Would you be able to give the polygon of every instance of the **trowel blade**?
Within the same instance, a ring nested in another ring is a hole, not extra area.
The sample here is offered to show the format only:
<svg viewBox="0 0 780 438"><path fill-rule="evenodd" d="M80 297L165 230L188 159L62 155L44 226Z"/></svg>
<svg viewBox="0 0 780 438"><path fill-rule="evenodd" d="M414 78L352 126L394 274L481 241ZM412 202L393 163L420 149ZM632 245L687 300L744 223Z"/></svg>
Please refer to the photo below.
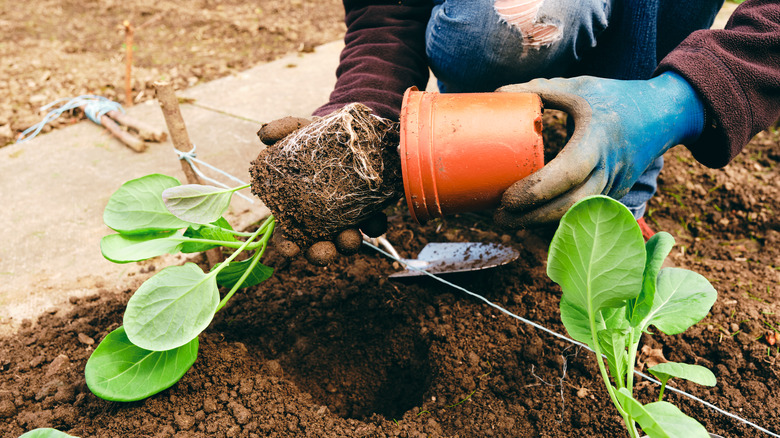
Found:
<svg viewBox="0 0 780 438"><path fill-rule="evenodd" d="M515 260L519 257L519 252L513 248L505 245L490 243L475 243L446 242L442 243L428 243L418 255L416 260L427 262L425 271L434 274L440 274L462 272L486 269L499 266ZM390 275L389 278L411 277L425 275L422 271L407 269Z"/></svg>

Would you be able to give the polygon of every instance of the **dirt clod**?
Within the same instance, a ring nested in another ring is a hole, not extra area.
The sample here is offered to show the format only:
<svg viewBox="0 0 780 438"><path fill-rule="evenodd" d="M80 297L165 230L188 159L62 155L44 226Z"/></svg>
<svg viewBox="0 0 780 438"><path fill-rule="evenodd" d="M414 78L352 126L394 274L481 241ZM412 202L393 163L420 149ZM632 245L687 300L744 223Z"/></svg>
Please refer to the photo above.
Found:
<svg viewBox="0 0 780 438"><path fill-rule="evenodd" d="M12 417L16 415L17 411L16 407L12 401L8 400L0 400L0 418L8 418Z"/></svg>
<svg viewBox="0 0 780 438"><path fill-rule="evenodd" d="M344 255L351 255L357 253L362 244L362 234L356 229L347 229L347 230L340 232L335 241L336 247L339 252Z"/></svg>
<svg viewBox="0 0 780 438"><path fill-rule="evenodd" d="M330 241L320 241L308 248L305 254L308 261L317 266L326 266L333 262L337 258L338 254L335 244Z"/></svg>
<svg viewBox="0 0 780 438"><path fill-rule="evenodd" d="M273 145L296 130L311 123L311 120L305 118L293 117L288 116L278 120L262 125L261 129L256 133L263 143L267 145Z"/></svg>
<svg viewBox="0 0 780 438"><path fill-rule="evenodd" d="M293 258L297 256L300 252L300 247L293 242L285 239L275 239L275 247L279 253L281 255L286 258Z"/></svg>

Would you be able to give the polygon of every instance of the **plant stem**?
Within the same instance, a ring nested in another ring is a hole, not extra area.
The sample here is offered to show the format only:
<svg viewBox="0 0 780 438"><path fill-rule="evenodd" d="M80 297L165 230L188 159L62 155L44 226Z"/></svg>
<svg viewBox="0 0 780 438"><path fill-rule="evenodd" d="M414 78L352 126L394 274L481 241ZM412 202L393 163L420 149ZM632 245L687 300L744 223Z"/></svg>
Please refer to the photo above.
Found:
<svg viewBox="0 0 780 438"><path fill-rule="evenodd" d="M597 330L595 320L595 313L592 309L588 309L590 329L591 331L592 347L596 355L597 363L603 380L611 400L618 411L623 418L627 428L632 437L633 438L639 438L636 434L635 430L632 426L634 422L625 410L621 406L614 392L614 388L610 381L603 358L597 335Z"/></svg>
<svg viewBox="0 0 780 438"><path fill-rule="evenodd" d="M269 227L272 227L275 222L274 217L271 215L266 219L256 231L250 233L236 232L235 231L211 225L205 225L215 228L219 228L226 231L235 233L237 235L249 237L247 241L243 242L225 241L197 238L193 238L182 236L177 238L173 237L171 238L184 242L188 242L212 244L229 248L239 249L233 254L236 254L244 250L253 250L258 248L263 245L260 241L251 245L251 241L255 239L257 235L265 233ZM233 260L232 256L229 260Z"/></svg>
<svg viewBox="0 0 780 438"><path fill-rule="evenodd" d="M215 229L238 236L247 237L253 236L254 232L243 232L227 228L226 228L211 224L204 224L206 225L202 225L202 227L206 227L211 229Z"/></svg>
<svg viewBox="0 0 780 438"><path fill-rule="evenodd" d="M236 283L220 302L215 312L215 313L225 306L228 301L240 287L259 262L267 248L268 242L273 232L274 224L271 223L260 242L261 248L255 253L249 266Z"/></svg>
<svg viewBox="0 0 780 438"><path fill-rule="evenodd" d="M634 369L635 365L638 346L641 338L642 332L640 331L638 335L637 339L634 338L636 333L635 329L631 328L629 336L629 344L628 361L629 361L627 369L626 385L627 389L633 393L633 387Z"/></svg>
<svg viewBox="0 0 780 438"><path fill-rule="evenodd" d="M274 217L270 215L263 224L245 242L232 254L222 263L212 270L208 275L211 276L215 276L231 262L237 257L237 255L249 247L252 241L259 235L264 232L270 227L271 231L273 230L272 225L274 222ZM267 241L270 237L270 233L268 233L260 243L251 246L253 249L263 245L264 240L267 245Z"/></svg>
<svg viewBox="0 0 780 438"><path fill-rule="evenodd" d="M664 381L660 388L658 401L662 401L663 399L664 392L666 385L667 381Z"/></svg>
<svg viewBox="0 0 780 438"><path fill-rule="evenodd" d="M638 347L642 334L641 330L639 331L636 340L635 336L638 332L633 328L631 328L629 336L629 344L628 361L626 381L626 387L633 395L634 370ZM639 438L639 435L635 423L632 418L630 425L627 424L632 435Z"/></svg>
<svg viewBox="0 0 780 438"><path fill-rule="evenodd" d="M257 243L246 246L246 244L249 240L245 242L225 241L207 239L197 238L191 238L183 236L176 238L171 239L184 242L201 243L211 244L228 248L240 249L242 248L251 250L261 246ZM250 237L255 236L254 232Z"/></svg>

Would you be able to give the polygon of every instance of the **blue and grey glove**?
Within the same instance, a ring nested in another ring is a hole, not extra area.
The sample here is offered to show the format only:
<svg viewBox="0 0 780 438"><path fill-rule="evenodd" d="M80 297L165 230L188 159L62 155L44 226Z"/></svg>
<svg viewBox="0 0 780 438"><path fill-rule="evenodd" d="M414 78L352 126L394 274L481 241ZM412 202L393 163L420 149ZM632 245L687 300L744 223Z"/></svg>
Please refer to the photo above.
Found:
<svg viewBox="0 0 780 438"><path fill-rule="evenodd" d="M695 142L703 130L705 118L703 104L691 85L675 72L666 72L650 80L615 80L584 76L567 79L539 79L523 84L505 86L496 91L503 92L530 92L539 94L546 108L562 110L573 118L575 126L573 135L558 156L537 172L515 183L504 193L501 206L496 213L495 220L501 225L512 228L540 225L556 221L577 201L589 195L604 194L616 199L622 198L653 161L674 145Z"/></svg>

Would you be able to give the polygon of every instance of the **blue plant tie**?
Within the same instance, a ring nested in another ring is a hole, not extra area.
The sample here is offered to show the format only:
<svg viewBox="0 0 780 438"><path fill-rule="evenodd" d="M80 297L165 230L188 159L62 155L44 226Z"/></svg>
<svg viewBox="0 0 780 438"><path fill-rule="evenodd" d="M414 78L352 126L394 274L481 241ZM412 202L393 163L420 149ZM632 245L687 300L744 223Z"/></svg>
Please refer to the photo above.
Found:
<svg viewBox="0 0 780 438"><path fill-rule="evenodd" d="M85 114L89 120L99 125L103 125L100 121L102 116L111 111L115 110L125 112L120 104L104 97L95 95L83 95L75 98L64 98L56 100L42 107L41 110L45 111L60 103L65 102L59 107L48 112L40 122L23 131L16 143L21 143L31 139L38 135L45 126L58 118L64 113L83 106Z"/></svg>

